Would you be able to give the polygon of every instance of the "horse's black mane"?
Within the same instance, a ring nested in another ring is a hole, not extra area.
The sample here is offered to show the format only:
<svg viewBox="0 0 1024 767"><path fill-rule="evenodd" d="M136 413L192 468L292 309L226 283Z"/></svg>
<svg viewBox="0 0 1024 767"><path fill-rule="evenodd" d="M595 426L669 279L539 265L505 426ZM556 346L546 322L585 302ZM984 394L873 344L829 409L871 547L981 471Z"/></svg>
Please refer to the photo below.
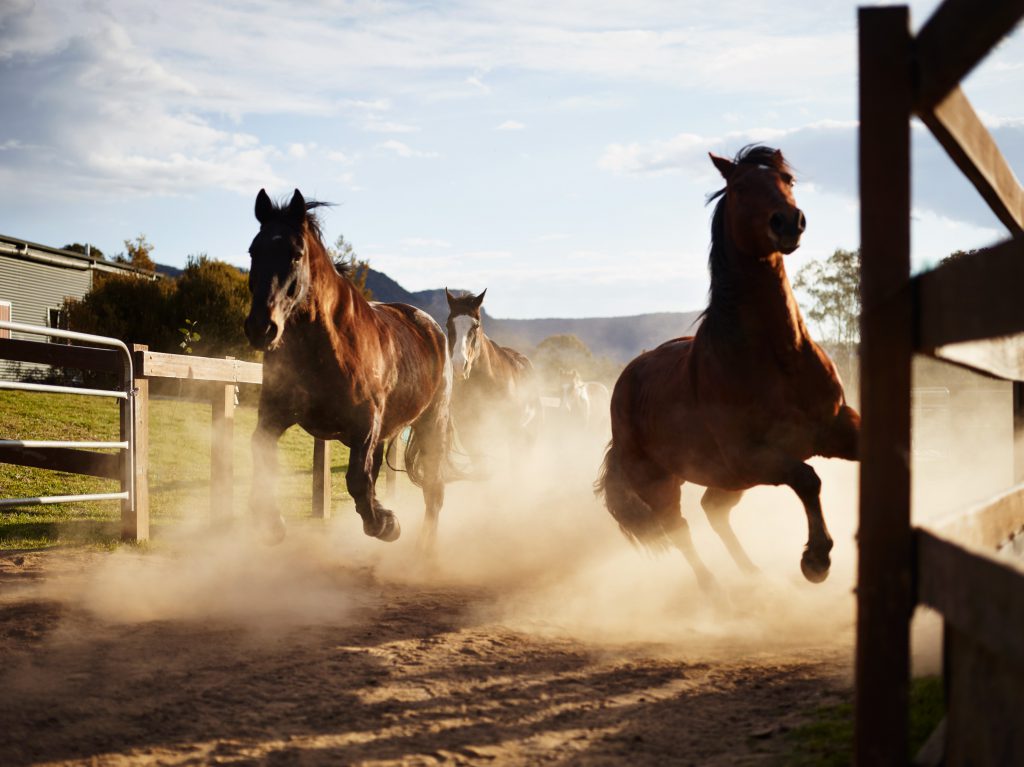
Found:
<svg viewBox="0 0 1024 767"><path fill-rule="evenodd" d="M708 306L700 317L706 319L718 310L732 303L735 284L735 279L730 269L725 253L725 194L727 186L707 195L706 204L718 199L713 213L711 227L711 245L709 251L709 269L711 280ZM779 150L762 145L753 144L742 147L733 159L734 164L761 166L772 169L782 174L792 176L792 170Z"/></svg>

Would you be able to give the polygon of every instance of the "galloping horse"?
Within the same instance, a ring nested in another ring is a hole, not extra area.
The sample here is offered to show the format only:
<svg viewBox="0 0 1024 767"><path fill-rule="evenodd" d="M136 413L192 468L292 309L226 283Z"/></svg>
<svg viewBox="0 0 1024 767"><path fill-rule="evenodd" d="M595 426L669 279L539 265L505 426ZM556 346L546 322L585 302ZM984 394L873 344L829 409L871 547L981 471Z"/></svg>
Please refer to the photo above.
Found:
<svg viewBox="0 0 1024 767"><path fill-rule="evenodd" d="M527 357L510 348L501 346L487 337L482 326L481 309L486 289L478 295L453 296L446 288L445 292L449 310L446 326L455 379L452 400L452 411L459 439L478 468L493 450L492 445L507 446L513 450L527 446L536 436L542 417L540 390L532 364Z"/></svg>
<svg viewBox="0 0 1024 767"><path fill-rule="evenodd" d="M265 352L257 426L252 438L253 464L252 509L258 520L277 540L284 536L284 524L273 502L273 480L277 464L277 442L284 431L295 423L319 439L338 439L351 449L346 481L367 535L391 542L401 535L397 517L376 500L374 485L380 469L385 442L394 438L407 424L412 427L405 458L410 479L422 488L427 511L420 544L431 547L444 497L446 473L450 465L450 406L452 370L442 329L429 315L409 305L368 303L348 279L338 273L324 246L314 209L324 204L305 200L297 188L287 206L276 206L261 188L254 209L260 228L249 249L252 261L248 284L253 300L244 328L251 345Z"/></svg>
<svg viewBox="0 0 1024 767"><path fill-rule="evenodd" d="M604 384L594 381L583 381L579 373L574 369L568 370L560 369L559 376L561 393L560 408L577 427L584 429L599 429L607 423L610 395Z"/></svg>
<svg viewBox="0 0 1024 767"><path fill-rule="evenodd" d="M657 548L673 543L684 554L703 588L714 587L714 578L697 555L680 508L681 484L688 481L707 487L701 502L710 522L741 569L756 570L729 525L729 513L747 489L757 485L786 485L793 489L805 507L810 535L801 559L802 573L813 583L827 578L833 543L824 522L820 501L820 479L806 460L815 455L856 460L860 418L847 404L835 365L809 335L786 277L783 258L797 248L806 222L792 195L793 176L781 152L760 145L743 149L733 161L711 154L711 159L726 181L713 215L710 263L711 284L709 304L694 336L671 340L629 362L615 385L611 402L612 436L596 488L626 537Z"/></svg>

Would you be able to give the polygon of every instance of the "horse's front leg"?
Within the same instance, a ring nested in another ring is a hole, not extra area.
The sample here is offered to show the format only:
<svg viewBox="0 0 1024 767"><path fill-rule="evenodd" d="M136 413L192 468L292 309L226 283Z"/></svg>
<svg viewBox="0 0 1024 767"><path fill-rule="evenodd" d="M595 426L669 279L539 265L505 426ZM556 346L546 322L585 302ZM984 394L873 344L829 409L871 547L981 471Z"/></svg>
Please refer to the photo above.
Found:
<svg viewBox="0 0 1024 767"><path fill-rule="evenodd" d="M379 412L375 412L370 419L370 427L362 440L354 441L350 449L350 456L346 479L348 491L355 501L356 509L362 519L365 534L390 543L399 538L401 530L397 517L377 501L375 495L375 480L378 475L383 455L383 443L380 438L381 418Z"/></svg>
<svg viewBox="0 0 1024 767"><path fill-rule="evenodd" d="M278 441L285 430L291 425L279 418L271 417L261 409L257 425L251 439L253 478L252 476L250 508L253 518L257 526L270 543L278 543L286 536L286 526L276 504L276 483L278 464Z"/></svg>
<svg viewBox="0 0 1024 767"><path fill-rule="evenodd" d="M820 583L827 578L830 567L830 552L833 547L833 541L827 529L823 515L820 500L821 481L814 469L805 463L796 463L789 470L780 484L786 484L794 490L804 505L808 523L808 539L801 561L801 569L806 579L814 583Z"/></svg>

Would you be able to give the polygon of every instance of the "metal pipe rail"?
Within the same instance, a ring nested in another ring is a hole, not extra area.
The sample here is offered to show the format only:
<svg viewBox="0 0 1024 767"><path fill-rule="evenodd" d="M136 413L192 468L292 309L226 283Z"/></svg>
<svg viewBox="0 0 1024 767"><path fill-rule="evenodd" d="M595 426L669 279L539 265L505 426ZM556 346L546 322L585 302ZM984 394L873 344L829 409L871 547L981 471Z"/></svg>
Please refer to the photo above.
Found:
<svg viewBox="0 0 1024 767"><path fill-rule="evenodd" d="M19 333L59 338L118 349L123 353L124 368L123 391L15 382L0 382L0 389L27 391L41 393L57 393L93 396L114 397L122 400L122 429L127 432L127 440L115 442L56 441L50 440L0 440L0 445L28 448L104 448L124 450L126 454L127 469L123 474L121 482L122 491L118 493L104 493L58 496L45 496L34 498L0 499L0 506L31 505L84 501L119 500L125 501L134 515L136 502L135 481L135 450L136 444L134 402L134 373L132 355L126 344L117 339L55 328L43 327L8 321L0 321L0 328Z"/></svg>

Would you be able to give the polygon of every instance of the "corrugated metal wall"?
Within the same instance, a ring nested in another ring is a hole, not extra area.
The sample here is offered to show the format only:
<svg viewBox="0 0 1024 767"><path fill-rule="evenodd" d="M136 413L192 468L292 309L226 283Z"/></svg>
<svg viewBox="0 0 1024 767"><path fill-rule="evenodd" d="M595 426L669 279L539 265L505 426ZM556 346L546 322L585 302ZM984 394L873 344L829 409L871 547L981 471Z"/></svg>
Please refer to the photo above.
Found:
<svg viewBox="0 0 1024 767"><path fill-rule="evenodd" d="M65 297L81 298L91 287L92 271L61 267L0 255L0 300L10 302L12 306L12 321L47 327L48 309L60 307ZM43 366L26 365L0 360L0 377L9 378L26 372L43 368ZM28 340L46 340L41 336L13 334L15 338L22 337Z"/></svg>

